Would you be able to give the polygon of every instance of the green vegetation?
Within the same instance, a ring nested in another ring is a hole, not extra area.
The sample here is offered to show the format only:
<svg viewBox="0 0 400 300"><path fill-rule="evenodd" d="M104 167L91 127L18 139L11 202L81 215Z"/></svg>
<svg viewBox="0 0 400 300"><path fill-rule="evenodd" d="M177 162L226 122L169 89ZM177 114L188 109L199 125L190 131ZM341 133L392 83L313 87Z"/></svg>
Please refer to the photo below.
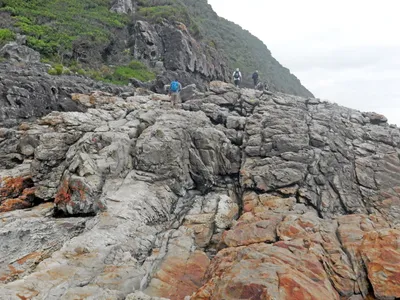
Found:
<svg viewBox="0 0 400 300"><path fill-rule="evenodd" d="M130 78L135 78L139 80L144 82L149 81L155 79L155 74L149 70L145 65L138 61L133 61L127 66L120 66L115 69L111 76L110 75L106 77L110 82L118 84L124 84L128 83Z"/></svg>
<svg viewBox="0 0 400 300"><path fill-rule="evenodd" d="M105 43L110 40L113 34L113 29L118 28L122 28L128 24L129 19L125 16L116 14L109 11L109 0L5 0L0 1L0 10L4 12L9 12L15 21L12 30L27 35L28 46L32 47L46 57L53 57L64 51L68 51L72 49L73 42L80 37L84 36L93 38L94 42L101 42Z"/></svg>
<svg viewBox="0 0 400 300"><path fill-rule="evenodd" d="M48 73L51 75L62 75L77 74L87 76L99 81L107 82L119 85L125 85L129 83L129 79L134 78L144 82L149 81L155 79L155 73L149 70L146 65L138 61L133 60L129 64L125 66L121 66L113 67L103 66L97 69L86 69L81 65L76 64L66 67L61 64L53 64Z"/></svg>
<svg viewBox="0 0 400 300"><path fill-rule="evenodd" d="M0 43L8 42L14 40L15 38L15 33L12 31L8 29L0 29Z"/></svg>
<svg viewBox="0 0 400 300"><path fill-rule="evenodd" d="M135 0L137 10L134 17L110 12L111 0L0 0L0 45L15 39L17 32L26 35L28 46L40 52L43 60L53 66L49 73L58 75L70 72L89 76L95 79L123 84L133 77L144 81L153 79L155 75L145 67L127 63L133 59L132 49L128 44L132 22L143 19L152 23L177 22L183 23L192 36L205 45L215 49L224 56L231 71L237 67L241 69L245 82L251 83L251 75L254 70L259 69L262 81L268 81L269 86L274 90L306 96L312 95L300 84L300 81L274 59L266 46L258 39L237 25L218 16L206 0ZM180 29L186 29L180 25ZM109 67L103 65L115 65Z"/></svg>
<svg viewBox="0 0 400 300"><path fill-rule="evenodd" d="M197 38L201 38L201 34L199 26L188 10L186 6L182 1L178 0L139 0L138 3L139 7L138 11L138 15L152 22L157 23L161 23L165 20L171 22L180 22L184 24L192 35Z"/></svg>

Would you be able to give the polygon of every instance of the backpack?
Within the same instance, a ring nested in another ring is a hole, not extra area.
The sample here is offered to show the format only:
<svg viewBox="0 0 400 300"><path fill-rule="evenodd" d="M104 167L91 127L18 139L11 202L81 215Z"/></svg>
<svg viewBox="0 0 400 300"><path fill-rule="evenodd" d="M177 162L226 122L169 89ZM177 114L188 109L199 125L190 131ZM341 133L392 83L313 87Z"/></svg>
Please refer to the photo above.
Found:
<svg viewBox="0 0 400 300"><path fill-rule="evenodd" d="M235 71L234 75L234 79L239 79L240 77L240 73L237 71Z"/></svg>
<svg viewBox="0 0 400 300"><path fill-rule="evenodd" d="M170 92L174 92L175 93L179 91L179 83L177 81L173 81L170 86Z"/></svg>

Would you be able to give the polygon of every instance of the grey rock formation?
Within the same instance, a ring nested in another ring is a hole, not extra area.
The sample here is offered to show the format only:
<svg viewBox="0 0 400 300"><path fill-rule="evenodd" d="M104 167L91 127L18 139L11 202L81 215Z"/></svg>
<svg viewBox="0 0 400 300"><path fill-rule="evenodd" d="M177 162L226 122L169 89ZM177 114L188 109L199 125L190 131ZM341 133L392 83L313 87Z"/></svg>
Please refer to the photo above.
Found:
<svg viewBox="0 0 400 300"><path fill-rule="evenodd" d="M71 93L78 93L89 92L93 90L100 90L119 94L128 92L131 96L134 92L133 88L127 87L121 87L109 84L96 82L90 79L80 76L51 76L47 74L48 66L34 62L40 58L35 56L39 53L34 52L34 55L29 54L32 50L23 46L17 46L19 50L23 47L27 49L28 54L20 55L25 59L19 64L7 62L0 63L0 124L7 126L12 126L23 120L28 120L45 115L53 111L82 111L86 108L71 99ZM8 54L9 47L14 48L13 44L8 44L1 50ZM15 57L10 54L10 58Z"/></svg>
<svg viewBox="0 0 400 300"><path fill-rule="evenodd" d="M40 53L28 47L15 42L13 42L5 45L0 51L0 57L7 59L14 62L37 63L40 61Z"/></svg>
<svg viewBox="0 0 400 300"><path fill-rule="evenodd" d="M130 14L134 12L134 9L133 0L115 0L111 9L110 10L117 13L124 14Z"/></svg>
<svg viewBox="0 0 400 300"><path fill-rule="evenodd" d="M85 112L54 112L24 126L2 130L0 160L2 182L0 193L12 195L13 200L1 198L0 208L23 198L7 178L31 177L37 202L48 202L26 210L0 213L0 220L5 220L0 227L0 293L7 299L74 299L84 294L89 299L190 299L202 299L210 294L216 299L237 299L250 288L253 294L267 286L273 295L291 300L291 284L304 293L316 292L328 299L366 295L371 288L383 299L398 297L396 279L385 281L396 268L392 263L400 256L397 240L400 205L400 130L386 123L385 117L341 107L337 105L283 94L236 88L226 83L212 81L206 94L191 92L180 110L172 109L167 96L144 91L126 99L102 92L73 95L74 100L85 108ZM377 263L385 276L375 277L374 267ZM381 249L389 249L384 259L380 257ZM266 273L272 280L258 280ZM369 243L378 245L375 254ZM388 289L380 289L387 282Z"/></svg>
<svg viewBox="0 0 400 300"><path fill-rule="evenodd" d="M159 75L154 89L161 93L161 88L172 80L177 78L185 85L195 83L200 87L205 88L206 81L217 80L228 80L227 68L223 57L214 49L201 42L195 40L189 33L185 25L181 23L177 23L173 25L165 22L161 24L154 25L144 21L136 21L130 43L132 52L136 59L148 61L150 65L155 65L161 61L163 62L163 66L167 71Z"/></svg>
<svg viewBox="0 0 400 300"><path fill-rule="evenodd" d="M182 102L200 97L201 97L202 93L199 92L195 84L191 84L184 87L182 89L180 93L180 95Z"/></svg>

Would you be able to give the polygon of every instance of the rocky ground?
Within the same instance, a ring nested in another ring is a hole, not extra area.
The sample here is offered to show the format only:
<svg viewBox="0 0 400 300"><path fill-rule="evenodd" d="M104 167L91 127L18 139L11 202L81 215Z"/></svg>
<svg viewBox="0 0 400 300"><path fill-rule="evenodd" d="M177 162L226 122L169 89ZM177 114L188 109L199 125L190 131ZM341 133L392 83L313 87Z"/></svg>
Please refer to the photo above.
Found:
<svg viewBox="0 0 400 300"><path fill-rule="evenodd" d="M182 109L172 109L167 96L137 88L133 96L123 98L102 92L72 94L71 100L85 110L78 112L52 112L37 120L0 130L0 177L0 293L3 299L228 299L347 299L395 299L400 297L400 161L399 157L400 131L379 114L359 112L315 99L306 99L282 94L235 88L222 82L211 82L209 92L201 93L189 87L184 90Z"/></svg>
<svg viewBox="0 0 400 300"><path fill-rule="evenodd" d="M125 97L131 95L132 88L119 86L95 81L82 76L50 76L47 72L52 66L40 63L40 54L32 49L18 43L9 43L0 50L0 125L9 127L20 123L21 121L32 120L45 115L53 111L85 111L86 107L71 99L71 93L86 93L96 90L108 92Z"/></svg>

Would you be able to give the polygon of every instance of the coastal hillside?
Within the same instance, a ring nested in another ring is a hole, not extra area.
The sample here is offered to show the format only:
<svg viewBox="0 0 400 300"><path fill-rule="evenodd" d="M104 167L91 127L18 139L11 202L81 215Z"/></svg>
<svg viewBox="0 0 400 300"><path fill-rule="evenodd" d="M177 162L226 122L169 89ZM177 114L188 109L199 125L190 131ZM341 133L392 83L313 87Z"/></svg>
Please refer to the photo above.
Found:
<svg viewBox="0 0 400 300"><path fill-rule="evenodd" d="M232 22L219 17L205 0L196 1L192 0L96 0L34 0L30 1L18 0L1 0L0 5L0 46L17 39L19 34L26 36L26 45L41 53L43 62L52 64L51 75L70 74L78 74L111 83L122 85L126 84L133 78L143 82L150 82L153 90L160 91L163 85L174 77L178 77L184 84L196 83L201 88L206 88L207 83L212 80L229 81L232 71L237 67L242 69L246 85L250 83L251 72L258 69L271 90L307 97L312 95L289 70L280 65L272 56L267 47L258 39Z"/></svg>

